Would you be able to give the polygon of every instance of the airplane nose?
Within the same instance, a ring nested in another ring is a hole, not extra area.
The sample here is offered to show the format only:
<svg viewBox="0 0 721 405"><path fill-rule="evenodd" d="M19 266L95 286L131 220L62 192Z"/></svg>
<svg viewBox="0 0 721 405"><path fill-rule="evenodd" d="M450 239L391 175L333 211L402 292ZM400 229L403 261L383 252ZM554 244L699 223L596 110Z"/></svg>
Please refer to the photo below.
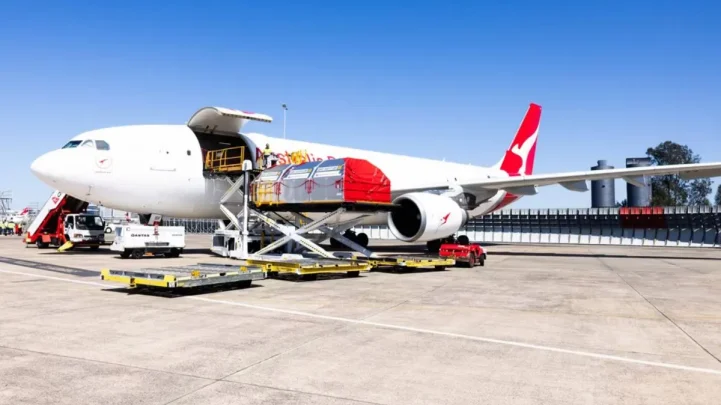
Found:
<svg viewBox="0 0 721 405"><path fill-rule="evenodd" d="M41 180L46 183L55 181L54 173L56 172L58 168L56 160L53 152L49 152L39 157L33 161L30 168L33 174Z"/></svg>

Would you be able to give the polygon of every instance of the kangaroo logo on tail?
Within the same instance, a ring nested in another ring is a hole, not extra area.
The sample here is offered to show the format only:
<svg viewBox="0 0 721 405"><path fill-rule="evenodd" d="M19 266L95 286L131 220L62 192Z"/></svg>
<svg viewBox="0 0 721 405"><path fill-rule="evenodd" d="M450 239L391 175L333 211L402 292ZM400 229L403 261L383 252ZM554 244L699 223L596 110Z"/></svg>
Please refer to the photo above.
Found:
<svg viewBox="0 0 721 405"><path fill-rule="evenodd" d="M500 169L512 176L519 175L532 175L541 113L541 107L536 104L531 104L512 143L506 152L504 157L500 163Z"/></svg>

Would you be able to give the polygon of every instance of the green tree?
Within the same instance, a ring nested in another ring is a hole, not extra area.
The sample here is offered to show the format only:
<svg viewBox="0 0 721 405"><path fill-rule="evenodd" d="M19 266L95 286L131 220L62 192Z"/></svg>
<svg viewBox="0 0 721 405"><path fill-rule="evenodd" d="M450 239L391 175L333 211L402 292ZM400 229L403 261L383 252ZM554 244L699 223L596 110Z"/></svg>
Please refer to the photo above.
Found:
<svg viewBox="0 0 721 405"><path fill-rule="evenodd" d="M689 198L688 205L694 206L703 205L709 206L711 203L708 197L712 192L712 183L710 179L698 179L691 182L689 186Z"/></svg>
<svg viewBox="0 0 721 405"><path fill-rule="evenodd" d="M652 191L652 199L651 204L655 206L709 205L708 195L712 192L710 179L684 180L677 175L666 175L664 176L656 176L651 179ZM695 154L688 146L666 141L653 148L649 148L646 153L656 165L666 165L700 163L701 159L699 155Z"/></svg>
<svg viewBox="0 0 721 405"><path fill-rule="evenodd" d="M721 184L719 184L717 188L716 194L715 197L715 205L717 206L721 206Z"/></svg>

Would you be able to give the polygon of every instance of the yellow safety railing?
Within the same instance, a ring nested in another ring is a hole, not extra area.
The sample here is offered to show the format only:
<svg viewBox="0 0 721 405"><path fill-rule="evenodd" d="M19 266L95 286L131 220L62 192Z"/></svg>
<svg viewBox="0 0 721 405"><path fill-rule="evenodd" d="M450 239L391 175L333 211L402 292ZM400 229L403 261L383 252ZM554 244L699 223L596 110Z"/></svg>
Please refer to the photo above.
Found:
<svg viewBox="0 0 721 405"><path fill-rule="evenodd" d="M244 145L238 147L234 147L216 150L210 150L206 152L205 163L205 170L217 172L230 172L241 171L244 159L245 149Z"/></svg>

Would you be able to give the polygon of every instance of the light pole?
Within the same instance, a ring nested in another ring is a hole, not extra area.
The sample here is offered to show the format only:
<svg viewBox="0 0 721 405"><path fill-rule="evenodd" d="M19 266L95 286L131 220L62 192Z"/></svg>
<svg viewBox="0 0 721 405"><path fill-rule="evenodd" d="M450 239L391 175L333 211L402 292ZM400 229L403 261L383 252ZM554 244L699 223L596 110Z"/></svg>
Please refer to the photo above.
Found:
<svg viewBox="0 0 721 405"><path fill-rule="evenodd" d="M283 137L285 140L286 136L286 118L287 106L284 102L282 105L283 111Z"/></svg>

